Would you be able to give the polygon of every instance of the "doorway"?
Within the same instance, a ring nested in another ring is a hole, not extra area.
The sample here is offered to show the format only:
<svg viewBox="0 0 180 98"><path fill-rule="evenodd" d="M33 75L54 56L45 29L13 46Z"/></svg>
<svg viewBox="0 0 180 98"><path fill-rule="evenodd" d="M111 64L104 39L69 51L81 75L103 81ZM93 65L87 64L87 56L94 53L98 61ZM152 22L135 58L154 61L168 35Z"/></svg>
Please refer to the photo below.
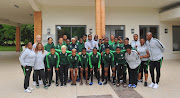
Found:
<svg viewBox="0 0 180 98"><path fill-rule="evenodd" d="M147 32L151 32L153 36L153 37L158 39L158 34L159 30L158 25L140 25L139 28L139 32L140 38L144 38L146 41L146 34Z"/></svg>

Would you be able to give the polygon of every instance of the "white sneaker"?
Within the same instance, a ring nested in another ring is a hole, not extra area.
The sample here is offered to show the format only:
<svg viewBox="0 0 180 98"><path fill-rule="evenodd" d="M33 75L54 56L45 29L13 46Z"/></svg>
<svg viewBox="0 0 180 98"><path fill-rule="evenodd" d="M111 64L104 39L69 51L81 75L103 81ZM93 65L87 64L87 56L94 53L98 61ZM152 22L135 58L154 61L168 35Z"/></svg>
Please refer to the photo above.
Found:
<svg viewBox="0 0 180 98"><path fill-rule="evenodd" d="M159 87L157 83L155 83L155 86L154 84L153 89L155 89Z"/></svg>
<svg viewBox="0 0 180 98"><path fill-rule="evenodd" d="M25 91L26 93L30 93L32 92L28 89L26 89Z"/></svg>
<svg viewBox="0 0 180 98"><path fill-rule="evenodd" d="M33 80L33 85L36 86L36 82L34 81Z"/></svg>
<svg viewBox="0 0 180 98"><path fill-rule="evenodd" d="M154 84L153 81L149 86L151 89L154 85Z"/></svg>
<svg viewBox="0 0 180 98"><path fill-rule="evenodd" d="M42 81L40 79L39 82L40 86L42 83Z"/></svg>
<svg viewBox="0 0 180 98"><path fill-rule="evenodd" d="M35 90L31 87L26 88L30 90L30 91Z"/></svg>

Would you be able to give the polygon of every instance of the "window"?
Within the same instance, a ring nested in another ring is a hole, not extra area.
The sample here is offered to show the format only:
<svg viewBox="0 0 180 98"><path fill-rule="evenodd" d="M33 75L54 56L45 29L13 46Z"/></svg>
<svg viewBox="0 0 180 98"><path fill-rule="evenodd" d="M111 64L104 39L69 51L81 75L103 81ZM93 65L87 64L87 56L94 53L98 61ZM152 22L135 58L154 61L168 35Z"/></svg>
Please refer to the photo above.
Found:
<svg viewBox="0 0 180 98"><path fill-rule="evenodd" d="M84 25L80 26L82 25L58 25L56 26L57 34L58 39L57 37L58 40L60 37L64 37L62 36L66 34L68 39L70 39L75 36L79 37L78 38L78 39L83 37L84 34L86 34L86 26Z"/></svg>
<svg viewBox="0 0 180 98"><path fill-rule="evenodd" d="M115 35L115 37L117 37L121 36L121 39L124 39L125 35L125 26L123 25L106 25L106 37L110 38L110 35Z"/></svg>
<svg viewBox="0 0 180 98"><path fill-rule="evenodd" d="M173 26L173 51L180 51L180 38L179 40L180 32L180 26Z"/></svg>
<svg viewBox="0 0 180 98"><path fill-rule="evenodd" d="M157 25L153 26L144 25L140 25L139 28L140 32L139 36L140 34L140 38L144 38L146 41L146 34L147 32L151 32L154 38L158 38L158 26Z"/></svg>

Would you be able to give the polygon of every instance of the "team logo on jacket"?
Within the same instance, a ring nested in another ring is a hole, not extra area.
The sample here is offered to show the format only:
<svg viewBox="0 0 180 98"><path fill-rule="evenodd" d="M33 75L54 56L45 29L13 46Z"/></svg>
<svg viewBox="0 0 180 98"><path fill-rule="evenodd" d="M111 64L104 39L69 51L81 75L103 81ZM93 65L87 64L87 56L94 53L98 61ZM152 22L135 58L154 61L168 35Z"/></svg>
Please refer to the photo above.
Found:
<svg viewBox="0 0 180 98"><path fill-rule="evenodd" d="M96 53L96 58L98 58L98 55Z"/></svg>
<svg viewBox="0 0 180 98"><path fill-rule="evenodd" d="M54 55L54 58L56 58L56 55Z"/></svg>
<svg viewBox="0 0 180 98"><path fill-rule="evenodd" d="M77 57L75 57L75 60L77 60Z"/></svg>
<svg viewBox="0 0 180 98"><path fill-rule="evenodd" d="M109 53L109 58L111 58L111 55Z"/></svg>
<svg viewBox="0 0 180 98"><path fill-rule="evenodd" d="M48 56L51 57L51 55Z"/></svg>
<svg viewBox="0 0 180 98"><path fill-rule="evenodd" d="M65 53L65 56L67 56L67 53Z"/></svg>
<svg viewBox="0 0 180 98"><path fill-rule="evenodd" d="M123 56L123 54L120 55Z"/></svg>

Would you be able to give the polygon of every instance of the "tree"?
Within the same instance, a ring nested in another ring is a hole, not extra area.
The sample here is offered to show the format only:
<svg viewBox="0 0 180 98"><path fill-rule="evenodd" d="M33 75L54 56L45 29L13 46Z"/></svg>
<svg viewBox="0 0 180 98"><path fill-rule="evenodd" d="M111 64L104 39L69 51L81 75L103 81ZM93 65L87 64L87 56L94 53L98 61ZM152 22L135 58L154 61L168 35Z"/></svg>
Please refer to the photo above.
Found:
<svg viewBox="0 0 180 98"><path fill-rule="evenodd" d="M34 43L34 25L21 25L21 41L23 41L25 43L30 42Z"/></svg>

